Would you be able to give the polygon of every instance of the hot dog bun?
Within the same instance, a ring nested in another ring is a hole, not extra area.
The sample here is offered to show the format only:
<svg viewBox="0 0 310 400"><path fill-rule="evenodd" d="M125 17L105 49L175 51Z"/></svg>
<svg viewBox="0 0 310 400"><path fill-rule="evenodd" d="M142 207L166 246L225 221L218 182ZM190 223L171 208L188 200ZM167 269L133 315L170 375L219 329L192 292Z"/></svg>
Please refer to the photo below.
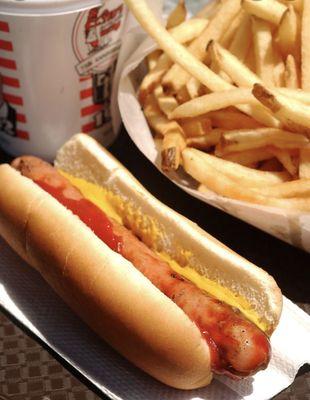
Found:
<svg viewBox="0 0 310 400"><path fill-rule="evenodd" d="M183 389L191 389L207 385L212 378L209 350L198 329L180 309L127 261L109 248L99 239L74 215L34 183L7 165L1 165L0 170L0 233L15 250L30 264L37 269L56 291L92 328L118 351L139 367L166 384ZM67 173L105 187L122 199L120 207L123 211L123 217L127 224L155 249L173 256L181 264L190 263L197 271L245 298L266 325L266 330L270 335L279 321L282 304L281 294L274 280L265 272L234 253L189 221L162 204L152 196L105 150L89 137L80 134L75 136L57 152L56 166Z"/></svg>

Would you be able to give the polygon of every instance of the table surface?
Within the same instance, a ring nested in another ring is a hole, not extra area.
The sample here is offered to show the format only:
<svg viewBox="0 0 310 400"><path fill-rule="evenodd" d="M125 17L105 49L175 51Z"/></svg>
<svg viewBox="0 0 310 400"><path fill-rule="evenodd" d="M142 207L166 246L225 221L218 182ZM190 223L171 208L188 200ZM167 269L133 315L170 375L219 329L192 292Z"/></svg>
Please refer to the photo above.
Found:
<svg viewBox="0 0 310 400"><path fill-rule="evenodd" d="M163 202L200 225L204 229L229 247L255 264L262 267L274 276L284 295L300 306L310 314L309 265L310 258L308 254L281 241L217 209L189 196L166 178L142 155L130 139L124 129L109 149L133 174L149 191ZM105 397L94 393L92 388L87 381L55 354L49 354L30 332L26 332L22 326L17 326L13 316L0 314L0 399L23 400L91 400ZM310 366L303 366L300 371L295 381L291 387L275 397L276 400L310 400ZM0 162L8 161L9 157L0 153Z"/></svg>

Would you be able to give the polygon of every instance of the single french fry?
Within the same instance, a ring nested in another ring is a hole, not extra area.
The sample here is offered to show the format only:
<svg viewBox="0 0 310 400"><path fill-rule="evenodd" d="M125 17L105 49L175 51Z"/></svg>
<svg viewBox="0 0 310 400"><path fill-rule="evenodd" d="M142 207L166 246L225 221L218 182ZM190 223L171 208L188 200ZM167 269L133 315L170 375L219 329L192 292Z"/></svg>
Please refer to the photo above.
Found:
<svg viewBox="0 0 310 400"><path fill-rule="evenodd" d="M223 34L219 41L220 41L221 45L225 47L229 47L234 37L242 22L243 18L246 14L244 10L240 10L235 16Z"/></svg>
<svg viewBox="0 0 310 400"><path fill-rule="evenodd" d="M177 170L180 165L181 160L181 156L182 150L186 148L186 143L184 138L182 134L178 131L176 132L170 132L165 135L162 142L162 149L161 153L162 161L161 166L163 171L167 172L173 170Z"/></svg>
<svg viewBox="0 0 310 400"><path fill-rule="evenodd" d="M260 193L266 196L278 198L302 198L306 197L310 199L310 179L298 179L288 182L286 182L263 188L260 188ZM253 189L256 190L258 189Z"/></svg>
<svg viewBox="0 0 310 400"><path fill-rule="evenodd" d="M188 138L188 137L203 136L210 132L212 129L212 124L210 118L209 118L205 116L203 117L199 117L188 119L182 119L178 121L179 125L183 128L184 136Z"/></svg>
<svg viewBox="0 0 310 400"><path fill-rule="evenodd" d="M276 147L271 147L269 150L272 155L276 157L286 170L294 177L298 174L297 173L298 169L296 164L294 163L290 154L287 150L275 148Z"/></svg>
<svg viewBox="0 0 310 400"><path fill-rule="evenodd" d="M180 125L175 121L169 121L167 117L162 113L158 105L155 95L151 93L146 99L143 111L146 118L150 126L154 132L164 137L168 132L179 132L183 135L183 131Z"/></svg>
<svg viewBox="0 0 310 400"><path fill-rule="evenodd" d="M249 129L238 129L231 131L223 132L222 139L218 146L215 148L215 153L220 156L234 152L260 148L271 145L281 149L296 149L308 146L310 141L303 135L277 129L269 128L260 128L255 130Z"/></svg>
<svg viewBox="0 0 310 400"><path fill-rule="evenodd" d="M273 157L265 146L260 148L250 149L249 150L230 153L223 155L222 159L223 158L229 161L237 163L248 167L259 162L266 161L264 160L269 160ZM215 145L217 144L216 142Z"/></svg>
<svg viewBox="0 0 310 400"><path fill-rule="evenodd" d="M273 47L274 64L273 73L274 85L277 87L283 87L285 83L285 64L283 61L281 56L275 48Z"/></svg>
<svg viewBox="0 0 310 400"><path fill-rule="evenodd" d="M176 6L172 11L168 17L166 25L166 28L169 29L179 25L186 20L187 12L186 6L184 0L179 0L177 5Z"/></svg>
<svg viewBox="0 0 310 400"><path fill-rule="evenodd" d="M294 132L298 132L310 136L310 107L299 102L293 99L289 99L279 93L273 92L266 88L260 84L255 84L252 92L257 99L265 106L271 110L274 114L282 123L286 128Z"/></svg>
<svg viewBox="0 0 310 400"><path fill-rule="evenodd" d="M244 187L240 188L235 182L223 175L219 175L215 170L208 168L205 178L205 184L200 184L198 188L199 192L209 195L210 189L217 194L239 200L267 206L278 207L294 211L299 210L297 211L308 212L310 209L310 203L309 198L303 198L308 195L305 186L296 188L292 186L284 187L270 187L270 191L268 188L252 188ZM301 193L301 196L291 197L291 193ZM217 173L218 177L217 181L211 176L215 173ZM284 184L292 184L294 181L282 183Z"/></svg>
<svg viewBox="0 0 310 400"><path fill-rule="evenodd" d="M160 81L162 77L169 69L172 66L173 62L166 53L162 53L159 58L156 65L151 70L144 78L140 86L139 95L139 99L142 105L149 92L150 94L154 88ZM170 33L174 39L180 43L186 43L192 40L196 37L207 27L208 21L203 19L194 18L184 22L178 26L170 30Z"/></svg>
<svg viewBox="0 0 310 400"><path fill-rule="evenodd" d="M266 85L270 86L274 86L275 82L274 77L274 52L272 38L272 31L270 23L260 19L256 18L252 18L252 27L254 48L255 54L257 75L263 80ZM264 2L265 0L260 1L256 3ZM252 0L251 3L254 3Z"/></svg>
<svg viewBox="0 0 310 400"><path fill-rule="evenodd" d="M237 110L233 111L224 109L224 110L214 111L207 114L211 119L213 127L219 128L224 130L245 129L254 129L262 127L262 125L252 118L242 113Z"/></svg>
<svg viewBox="0 0 310 400"><path fill-rule="evenodd" d="M185 86L177 92L175 96L177 100L178 104L182 104L189 101L190 100L190 96L189 94L186 86Z"/></svg>
<svg viewBox="0 0 310 400"><path fill-rule="evenodd" d="M237 31L229 47L229 51L236 56L239 60L243 62L246 58L247 54L248 54L251 43L251 20L250 15L244 14L241 21Z"/></svg>
<svg viewBox="0 0 310 400"><path fill-rule="evenodd" d="M290 53L287 57L285 65L285 75L284 73L285 81L285 86L288 88L294 89L298 89L300 85L299 84L298 67L295 58Z"/></svg>
<svg viewBox="0 0 310 400"><path fill-rule="evenodd" d="M300 19L295 10L293 5L289 5L288 8L283 15L278 28L278 32L276 38L276 43L279 48L282 55L285 59L289 54L294 55L294 56L299 63L300 59L301 36L300 23Z"/></svg>
<svg viewBox="0 0 310 400"><path fill-rule="evenodd" d="M148 71L150 71L154 69L157 63L159 58L162 53L162 51L158 49L157 49L148 54L146 58L148 67Z"/></svg>
<svg viewBox="0 0 310 400"><path fill-rule="evenodd" d="M250 88L256 83L262 83L263 81L252 71L236 57L231 53L227 50L223 48L220 44L214 41L211 41L208 46L207 50L211 53L212 59L216 60L222 70L228 74L231 78L239 87Z"/></svg>
<svg viewBox="0 0 310 400"><path fill-rule="evenodd" d="M253 96L250 89L237 88L229 91L211 93L203 96L198 97L187 102L182 104L173 110L169 116L169 119L173 119L186 118L193 117L208 113L208 112L222 109L231 106L250 103L251 104L256 104L256 100Z"/></svg>
<svg viewBox="0 0 310 400"><path fill-rule="evenodd" d="M254 47L251 45L247 54L244 61L245 66L251 71L254 72L256 71L256 63L255 56Z"/></svg>
<svg viewBox="0 0 310 400"><path fill-rule="evenodd" d="M205 49L209 41L212 39L219 40L224 33L234 17L240 9L240 0L227 0L220 5L216 13L200 36L193 41L188 48L192 55L198 60L203 60L205 56ZM164 87L173 91L176 92L184 86L192 74L179 62L177 61L164 76L162 82Z"/></svg>
<svg viewBox="0 0 310 400"><path fill-rule="evenodd" d="M307 92L301 89L281 88L277 88L277 92L289 98L291 98L298 101L303 103L307 105L310 105L310 92Z"/></svg>
<svg viewBox="0 0 310 400"><path fill-rule="evenodd" d="M169 30L169 32L175 40L182 44L189 42L190 42L198 37L206 28L209 22L208 20L200 18L192 18L190 19L185 21L179 25Z"/></svg>
<svg viewBox="0 0 310 400"><path fill-rule="evenodd" d="M297 12L301 13L303 9L303 1L305 0L277 0L281 3L287 6L292 5Z"/></svg>
<svg viewBox="0 0 310 400"><path fill-rule="evenodd" d="M299 177L303 179L310 179L310 148L300 149L300 156L299 173Z"/></svg>
<svg viewBox="0 0 310 400"><path fill-rule="evenodd" d="M188 92L191 99L198 97L200 92L201 84L196 78L193 77L192 76L186 84L186 87Z"/></svg>
<svg viewBox="0 0 310 400"><path fill-rule="evenodd" d="M187 148L182 151L183 166L186 172L199 182L203 183L197 189L202 193L209 194L209 190L210 190L220 195L238 200L245 201L257 204L279 207L292 210L309 211L310 209L310 200L307 198L278 198L261 195L257 189L257 187L250 187L247 185L241 184L230 177L204 160L192 152L199 152L195 149Z"/></svg>
<svg viewBox="0 0 310 400"><path fill-rule="evenodd" d="M257 1L249 0L242 0L242 5L243 9L247 11L250 14L268 22L278 25L283 15L287 8L284 4L279 3L275 0L261 0Z"/></svg>
<svg viewBox="0 0 310 400"><path fill-rule="evenodd" d="M178 102L174 96L170 96L165 94L161 85L158 85L154 90L153 92L157 100L158 105L161 111L167 116L178 106Z"/></svg>
<svg viewBox="0 0 310 400"><path fill-rule="evenodd" d="M204 169L207 169L207 166L211 166L221 173L242 185L247 185L255 187L259 187L287 181L290 177L288 173L284 172L274 173L276 172L268 173L270 172L256 170L222 159L201 151L193 148L187 148L182 151L183 161L186 154L186 158L200 160L201 168L202 169L201 174L204 175ZM203 180L198 179L202 184ZM186 171L186 165L184 165L185 169Z"/></svg>
<svg viewBox="0 0 310 400"><path fill-rule="evenodd" d="M208 2L196 15L196 17L201 18L212 18L215 14L217 11L220 5L220 2L214 1L210 1L212 2Z"/></svg>
<svg viewBox="0 0 310 400"><path fill-rule="evenodd" d="M218 129L214 129L202 136L198 136L192 137L186 139L186 143L188 147L193 147L202 150L207 150L211 147L214 146L219 143L222 134L222 130Z"/></svg>
<svg viewBox="0 0 310 400"><path fill-rule="evenodd" d="M301 40L302 44L301 50L302 64L302 88L307 91L310 91L310 1L305 0L303 5L302 22Z"/></svg>

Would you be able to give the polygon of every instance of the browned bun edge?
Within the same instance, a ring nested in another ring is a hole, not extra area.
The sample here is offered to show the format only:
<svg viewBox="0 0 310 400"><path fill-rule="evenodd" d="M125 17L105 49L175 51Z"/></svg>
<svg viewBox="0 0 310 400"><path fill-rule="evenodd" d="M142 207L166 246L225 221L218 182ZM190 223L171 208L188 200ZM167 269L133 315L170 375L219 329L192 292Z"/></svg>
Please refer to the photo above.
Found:
<svg viewBox="0 0 310 400"><path fill-rule="evenodd" d="M8 165L4 164L0 166L0 233L11 246L31 265L38 270L44 278L64 300L90 327L119 352L140 368L159 380L173 387L184 389L192 389L207 385L212 378L209 350L198 329L176 305L162 293L129 262L106 246L93 232L68 210L29 179L25 178Z"/></svg>

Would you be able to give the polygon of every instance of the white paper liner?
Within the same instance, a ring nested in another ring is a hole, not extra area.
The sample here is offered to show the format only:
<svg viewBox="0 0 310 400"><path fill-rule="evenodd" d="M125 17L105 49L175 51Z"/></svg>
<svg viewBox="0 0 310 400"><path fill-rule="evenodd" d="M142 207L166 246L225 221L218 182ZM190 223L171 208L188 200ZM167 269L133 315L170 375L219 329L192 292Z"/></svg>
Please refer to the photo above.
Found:
<svg viewBox="0 0 310 400"><path fill-rule="evenodd" d="M214 400L239 400L243 399L258 400L268 399L275 395L292 383L299 368L305 363L310 361L309 337L310 333L310 318L300 309L287 299L284 299L284 308L279 326L272 337L273 354L269 367L252 377L236 382L223 377L217 377L208 387L197 390L186 391L176 390L158 382L132 365L107 345L88 328L64 303L53 291L38 273L21 260L0 237L0 305L11 314L86 377L99 389L113 399L164 400L191 400L195 399Z"/></svg>
<svg viewBox="0 0 310 400"><path fill-rule="evenodd" d="M242 220L249 223L262 230L286 242L310 252L310 213L303 213L266 206L263 206L241 201L231 199L220 196L210 191L208 194L203 194L195 190L196 184L191 178L184 174L179 173L165 174L173 182L189 194ZM136 95L140 83L145 73L143 61L146 55L156 47L153 40L145 36L145 39L123 66L118 92L119 108L123 122L131 138L143 154L161 171L159 157L152 135L142 111ZM141 42L142 31L137 29L135 33ZM133 35L130 39L134 42Z"/></svg>

